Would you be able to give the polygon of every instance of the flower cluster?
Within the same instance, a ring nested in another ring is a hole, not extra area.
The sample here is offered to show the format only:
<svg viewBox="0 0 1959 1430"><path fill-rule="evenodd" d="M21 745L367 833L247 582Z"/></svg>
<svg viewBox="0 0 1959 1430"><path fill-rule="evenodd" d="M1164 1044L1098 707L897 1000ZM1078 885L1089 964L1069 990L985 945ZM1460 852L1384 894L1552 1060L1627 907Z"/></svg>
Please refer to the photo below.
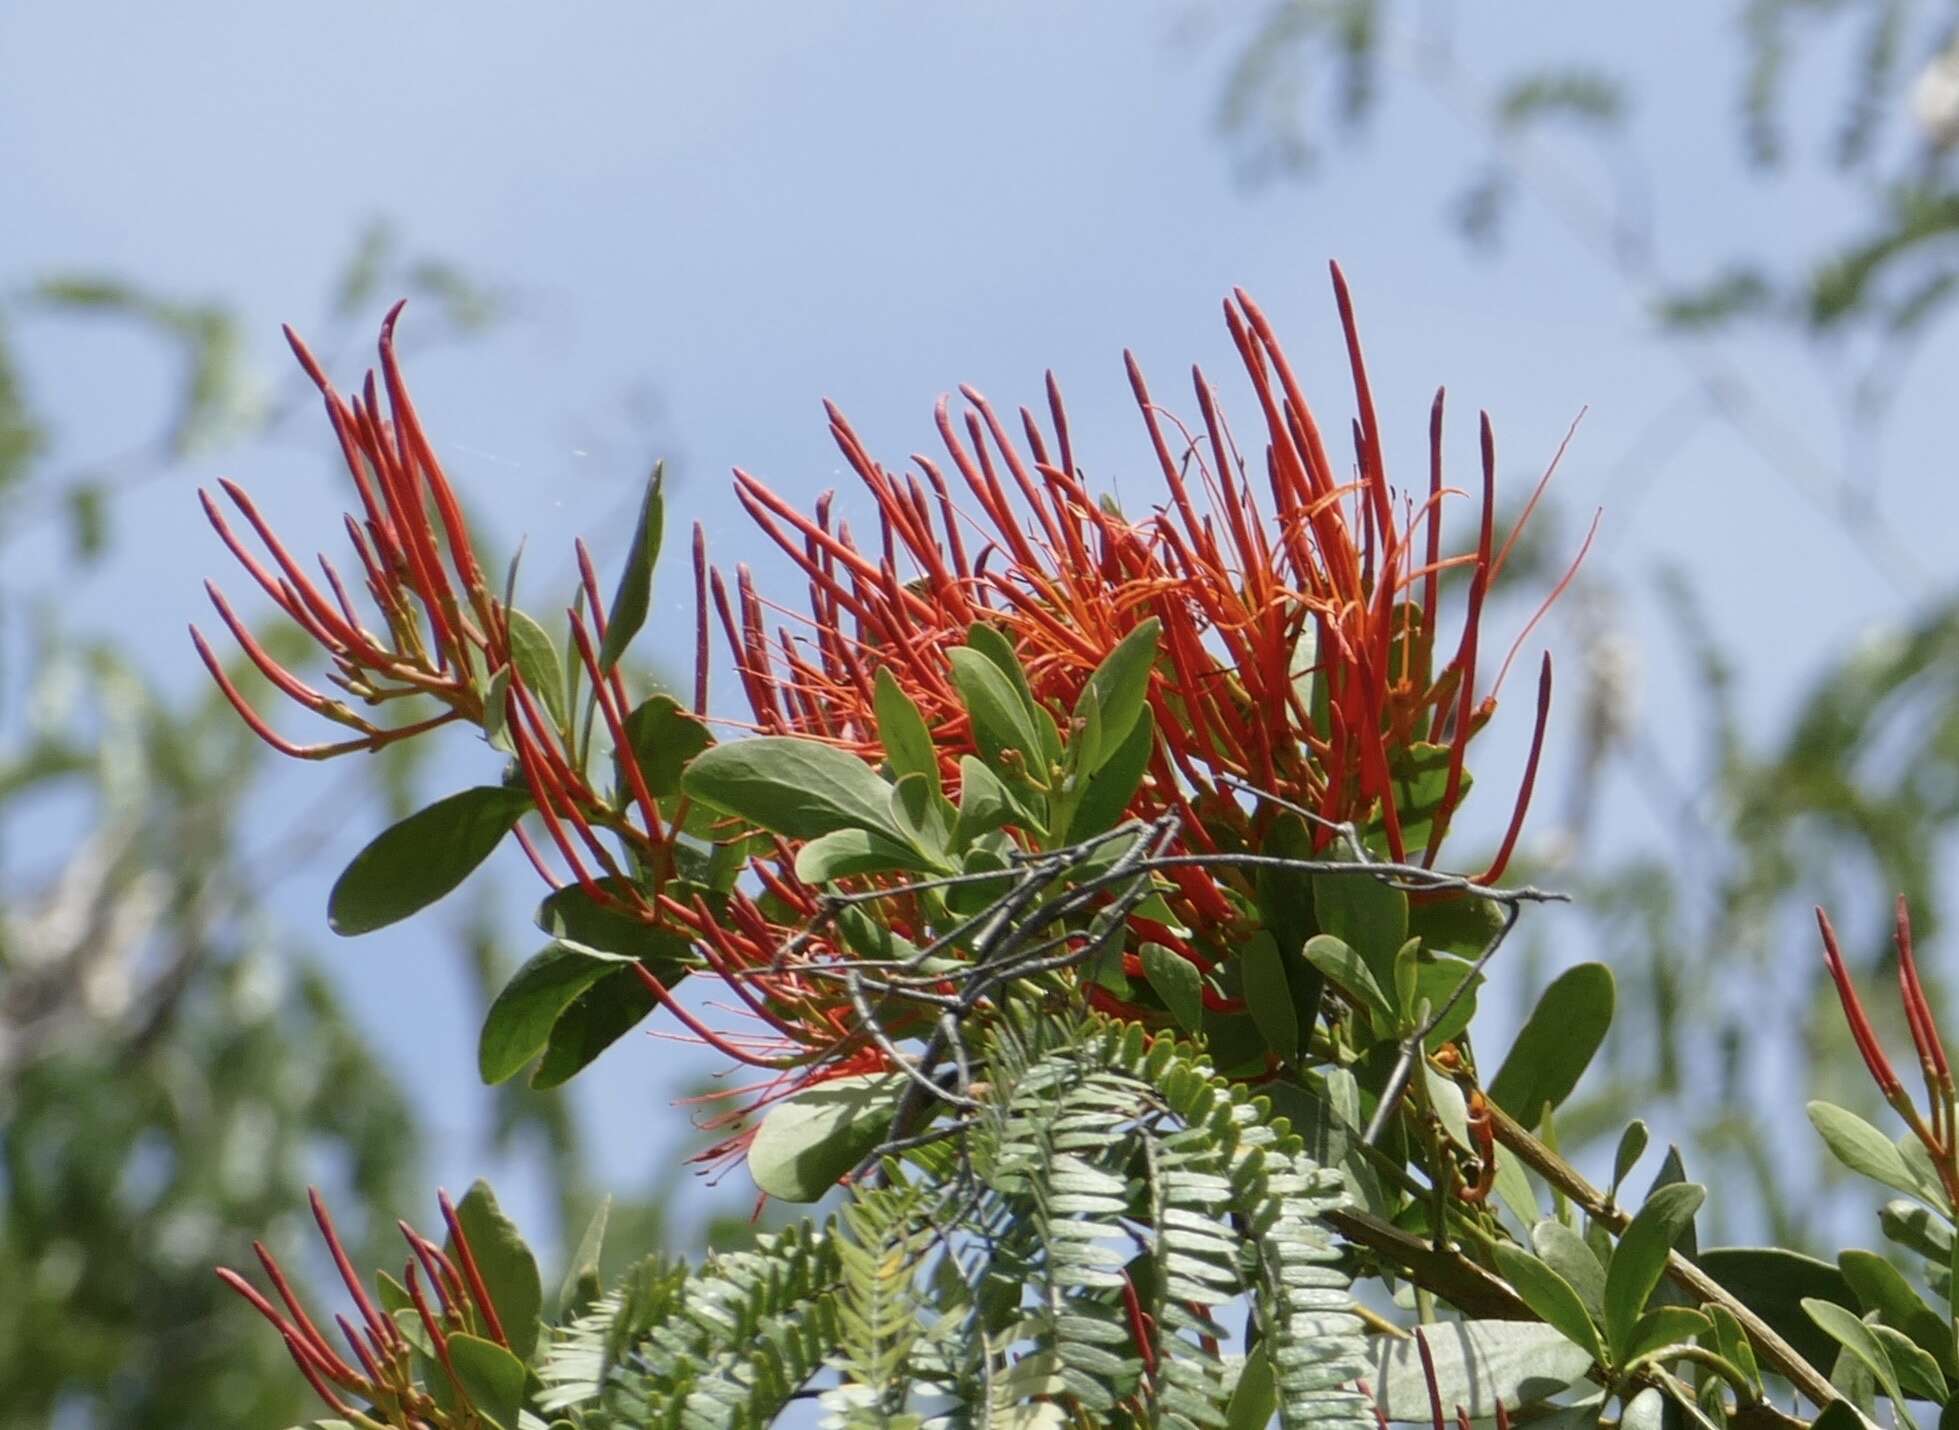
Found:
<svg viewBox="0 0 1959 1430"><path fill-rule="evenodd" d="M391 1283L412 1313L412 1323L389 1314L363 1286L319 1192L309 1196L316 1224L361 1319L358 1326L343 1313L333 1320L350 1354L344 1356L303 1307L283 1269L261 1242L252 1246L281 1304L276 1306L237 1271L220 1268L216 1274L250 1303L278 1331L301 1374L330 1411L357 1426L380 1428L382 1423L356 1409L348 1399L361 1401L387 1417L386 1424L453 1424L443 1407L469 1406L470 1371L457 1369L454 1338L465 1337L510 1351L512 1342L502 1323L454 1203L443 1193L438 1201L449 1232L449 1252L420 1234L405 1221L397 1223L410 1251L400 1282ZM443 1381L437 1400L421 1379L424 1372Z"/></svg>
<svg viewBox="0 0 1959 1430"><path fill-rule="evenodd" d="M1149 752L1127 815L1175 822L1168 900L1135 917L1145 934L1206 970L1228 961L1253 904L1245 871L1205 868L1201 857L1259 847L1284 810L1303 815L1320 850L1345 825L1387 859L1433 866L1470 784L1467 747L1491 717L1511 656L1491 661L1483 612L1544 483L1498 541L1494 441L1485 416L1473 543L1455 554L1445 546L1442 394L1429 412L1427 481L1413 493L1392 485L1348 290L1337 266L1332 273L1357 403L1350 467L1338 464L1264 313L1241 291L1224 314L1255 399L1263 441L1243 451L1208 380L1193 368L1196 429L1160 408L1132 357L1128 372L1163 485L1162 503L1132 514L1090 492L1052 376L1046 426L1022 408L1019 436L980 393L936 412L948 466L919 455L915 476L888 472L833 407L831 433L876 505L874 542L860 546L825 494L807 515L743 471L736 490L752 517L808 579L803 612L765 601L745 567L730 580L709 565L704 532L694 530L695 664L691 709L663 695L633 705L617 657L643 618L660 513L657 473L625 577L608 608L583 543L563 662L541 625L512 605L515 567L497 594L473 549L458 497L410 400L393 342L399 307L381 329L379 376L344 398L296 336L287 337L321 394L360 501L345 523L377 618L363 616L335 566L321 558L324 588L293 558L235 483L221 487L270 553L261 561L205 493L211 524L276 606L326 651L333 686L370 710L419 696L440 708L406 723L382 723L304 682L268 656L214 585L217 611L267 681L305 709L354 732L339 743L295 745L253 710L199 632L196 647L243 718L276 749L309 760L373 749L454 722L474 725L512 760L504 788L524 791L536 827L505 820L544 880L594 913L676 939L685 957L667 968L712 973L732 994L751 1032L720 1032L674 998L656 959L635 960L632 975L697 1036L771 1076L761 1095L889 1063L889 1041L871 1038L830 968L848 958L822 892L796 877L800 839L756 829L689 802L680 767L712 742L707 701L711 627L718 621L753 719L714 722L814 740L878 765L880 676L917 711L948 795L980 743L955 678L954 649L987 627L1019 668L1037 711L1075 711L1092 674L1147 625L1155 642L1146 680ZM1534 736L1503 839L1480 881L1497 880L1513 854L1537 773L1552 687L1548 655L1540 672ZM930 901L896 898L879 911L894 933L927 942ZM1459 615L1445 616L1445 595L1464 589Z"/></svg>
<svg viewBox="0 0 1959 1430"><path fill-rule="evenodd" d="M1938 1028L1917 971L1909 915L1904 896L1899 894L1895 906L1894 934L1900 997L1927 1094L1927 1111L1923 1115L1891 1066L1858 995L1830 920L1822 907L1815 910L1828 968L1858 1051L1884 1099L1902 1119L1929 1156L1950 1208L1959 1209L1959 1096Z"/></svg>

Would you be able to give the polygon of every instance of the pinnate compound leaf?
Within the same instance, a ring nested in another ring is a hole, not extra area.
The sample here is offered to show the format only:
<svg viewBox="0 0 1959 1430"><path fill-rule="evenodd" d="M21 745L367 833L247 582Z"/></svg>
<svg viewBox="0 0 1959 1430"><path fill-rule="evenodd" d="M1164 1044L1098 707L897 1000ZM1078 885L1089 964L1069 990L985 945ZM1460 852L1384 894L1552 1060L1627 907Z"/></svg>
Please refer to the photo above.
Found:
<svg viewBox="0 0 1959 1430"><path fill-rule="evenodd" d="M519 1430L519 1413L523 1405L527 1368L512 1352L492 1341L460 1332L448 1336L448 1349L455 1376L480 1420L497 1430Z"/></svg>
<svg viewBox="0 0 1959 1430"><path fill-rule="evenodd" d="M635 524L627 556L608 613L608 625L599 650L600 670L611 671L646 620L650 604L653 575L663 538L664 518L663 484L665 463L657 461L649 480Z"/></svg>
<svg viewBox="0 0 1959 1430"><path fill-rule="evenodd" d="M890 814L890 786L859 758L819 741L789 736L760 736L715 746L697 755L685 770L681 786L691 797L790 839L812 839L843 829L861 829L903 845L907 839Z"/></svg>
<svg viewBox="0 0 1959 1430"><path fill-rule="evenodd" d="M768 1195L787 1202L806 1203L818 1200L880 1143L890 1125L905 1079L900 1073L842 1077L807 1089L773 1105L764 1117L748 1152L748 1168L757 1186Z"/></svg>
<svg viewBox="0 0 1959 1430"><path fill-rule="evenodd" d="M1606 1365L1606 1356L1596 1328L1576 1289L1547 1263L1509 1244L1499 1243L1494 1248L1497 1269L1535 1314L1589 1354L1592 1360Z"/></svg>
<svg viewBox="0 0 1959 1430"><path fill-rule="evenodd" d="M1464 1408L1474 1421L1493 1417L1500 1402L1507 1411L1546 1400L1581 1379L1592 1366L1593 1356L1553 1326L1532 1322L1473 1320L1426 1325L1420 1330L1429 1343L1443 1405ZM1373 1344L1369 1378L1383 1413L1390 1421L1430 1423L1430 1397L1418 1348L1412 1339L1394 1340L1382 1336Z"/></svg>
<svg viewBox="0 0 1959 1430"><path fill-rule="evenodd" d="M1661 1188L1652 1195L1633 1218L1615 1247L1607 1272L1604 1313L1607 1343L1615 1365L1623 1364L1635 1325L1645 1310L1648 1299L1664 1273L1671 1250L1705 1199L1705 1189L1698 1184L1682 1183Z"/></svg>
<svg viewBox="0 0 1959 1430"><path fill-rule="evenodd" d="M509 1218L503 1214L487 1182L479 1178L455 1207L458 1220L511 1350L522 1360L528 1360L537 1342L542 1301L542 1286L536 1259ZM444 1244L450 1260L462 1268L453 1236Z"/></svg>
<svg viewBox="0 0 1959 1430"><path fill-rule="evenodd" d="M329 923L334 932L346 937L367 933L405 919L448 894L484 861L532 804L528 791L499 786L477 786L439 800L386 829L357 854L337 880L329 896Z"/></svg>
<svg viewBox="0 0 1959 1430"><path fill-rule="evenodd" d="M1923 1190L1896 1145L1880 1131L1862 1118L1844 1108L1819 1100L1808 1103L1807 1110L1811 1122L1831 1152L1851 1170L1892 1189L1917 1194Z"/></svg>
<svg viewBox="0 0 1959 1430"><path fill-rule="evenodd" d="M1536 1127L1546 1107L1557 1107L1569 1096L1602 1043L1613 1016L1615 993L1613 976L1605 964L1586 963L1564 971L1546 987L1491 1084L1490 1095L1500 1108L1529 1129Z"/></svg>

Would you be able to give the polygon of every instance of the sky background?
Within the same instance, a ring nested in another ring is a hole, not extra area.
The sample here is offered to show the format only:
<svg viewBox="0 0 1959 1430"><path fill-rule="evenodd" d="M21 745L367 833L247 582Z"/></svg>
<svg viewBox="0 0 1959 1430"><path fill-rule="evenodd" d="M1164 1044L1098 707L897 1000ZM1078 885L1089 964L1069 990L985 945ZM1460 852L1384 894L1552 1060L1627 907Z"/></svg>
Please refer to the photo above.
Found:
<svg viewBox="0 0 1959 1430"><path fill-rule="evenodd" d="M512 317L485 337L410 361L417 403L452 474L502 549L524 535L527 604L550 612L569 592L571 538L584 533L611 572L650 459L670 457L669 534L704 522L717 560L757 562L765 586L796 594L729 494L729 469L746 468L801 505L845 481L819 403L834 398L887 466L934 446L933 400L967 381L1002 403L1034 402L1051 367L1068 395L1077 451L1097 483L1152 491L1147 444L1120 363L1133 348L1167 406L1189 411L1188 364L1202 363L1244 431L1251 412L1220 317L1219 300L1242 283L1272 315L1324 423L1343 425L1352 399L1325 264L1339 259L1356 294L1393 474L1421 482L1429 396L1449 385L1451 473L1472 479L1475 410L1493 412L1507 490L1527 489L1582 411L1554 490L1565 552L1599 505L1606 516L1584 583L1619 595L1638 646L1637 721L1656 748L1688 740L1700 707L1650 590L1662 563L1692 572L1715 634L1740 652L1741 707L1770 728L1829 652L1908 611L1944 577L1958 503L1936 377L1951 373L1952 339L1938 339L1901 388L1874 500L1901 545L1873 562L1810 491L1842 470L1843 434L1826 371L1784 339L1686 346L1653 338L1642 301L1554 211L1525 196L1494 255L1471 250L1450 230L1449 202L1488 158L1484 139L1420 73L1391 66L1377 122L1360 138L1335 137L1311 180L1247 185L1215 125L1226 67L1243 35L1225 7L1196 4L399 5L356 2L321 11L236 3L163 7L74 1L0 6L0 282L59 272L132 274L157 290L234 302L247 317L251 365L270 388L287 380L279 323L317 331L350 244L371 219L513 297ZM1474 80L1578 55L1608 57L1634 85L1631 150L1647 179L1658 270L1695 279L1738 252L1801 253L1850 220L1819 188L1746 179L1734 130L1739 48L1724 7L1508 4L1456 35L1459 68ZM295 547L339 552L338 515L351 498L324 430L298 423L287 438L172 471L119 499L113 561L79 575L57 524L15 535L0 573L9 612L53 589L81 628L116 631L167 690L202 681L183 628L209 619L199 582L211 573L262 614L196 509L194 486L236 475ZM383 817L342 766L275 771L267 827L344 785L321 857L279 886L286 923L333 962L349 998L432 1116L431 1174L453 1188L487 1168L474 1070L476 1011L446 939L474 901L500 899L511 945L525 949L532 874L504 855L446 906L380 935L340 943L323 926L326 886ZM59 468L82 469L150 433L175 398L167 354L118 325L48 320L17 332L35 400L52 416ZM668 1097L715 1062L674 1042L630 1037L576 1085L604 1149L600 1178L624 1185L666 1167L685 1145ZM674 564L634 658L683 664L692 617ZM1709 361L1744 384L1753 438L1696 412ZM1607 195L1624 174L1578 144L1543 151L1556 180ZM1606 804L1611 841L1665 837L1642 790L1615 786ZM495 776L489 752L458 739L431 771L430 793ZM1565 671L1583 668L1566 621L1539 628ZM1501 791L1520 761L1519 731L1481 767ZM1507 814L1507 795L1469 806L1479 837ZM32 875L38 850L13 839L8 882ZM357 382L366 352L334 355L341 386ZM535 1189L510 1167L519 1218ZM1554 827L1560 768L1542 802ZM8 696L0 736L20 727Z"/></svg>

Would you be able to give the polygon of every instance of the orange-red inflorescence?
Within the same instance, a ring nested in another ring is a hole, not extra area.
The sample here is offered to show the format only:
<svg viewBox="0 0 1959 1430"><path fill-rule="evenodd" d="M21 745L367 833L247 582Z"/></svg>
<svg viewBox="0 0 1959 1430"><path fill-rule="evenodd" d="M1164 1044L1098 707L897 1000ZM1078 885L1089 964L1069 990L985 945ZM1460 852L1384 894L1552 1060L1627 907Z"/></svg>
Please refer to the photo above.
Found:
<svg viewBox="0 0 1959 1430"><path fill-rule="evenodd" d="M1894 943L1897 955L1900 999L1927 1093L1928 1113L1921 1114L1885 1054L1859 996L1829 918L1820 906L1815 910L1826 962L1852 1037L1878 1089L1930 1155L1951 1206L1959 1207L1959 1127L1954 1126L1959 1096L1935 1018L1918 976L1908 910L1904 896L1899 894L1894 907Z"/></svg>
<svg viewBox="0 0 1959 1430"><path fill-rule="evenodd" d="M1130 514L1090 493L1055 380L1047 380L1047 426L1022 408L1018 434L977 391L936 411L945 461L916 456L916 474L886 471L834 407L830 430L876 505L874 542L861 547L824 495L807 515L744 471L735 473L739 499L807 580L807 609L793 616L765 602L746 567L729 580L711 566L698 529L692 549L697 615L694 715L705 718L711 624L719 624L757 729L827 739L877 761L874 676L887 665L934 729L950 787L972 744L946 656L976 620L994 623L1012 637L1037 696L1066 712L1089 674L1138 622L1161 621L1160 656L1149 691L1158 744L1131 813L1179 815L1183 854L1255 845L1280 806L1247 798L1241 784L1374 836L1389 857L1432 865L1467 786L1465 751L1496 705L1481 618L1518 533L1497 542L1494 439L1484 418L1473 547L1445 555L1441 393L1430 411L1427 481L1413 494L1392 486L1346 284L1333 273L1356 399L1351 461L1339 467L1263 312L1241 291L1223 310L1256 404L1263 441L1242 451L1209 381L1194 368L1195 430L1159 408L1133 358L1127 369L1164 488L1162 502ZM593 783L583 743L515 669L507 608L486 582L454 491L410 400L393 346L398 307L382 327L379 376L344 398L295 335L292 348L318 387L360 500L346 524L375 620L362 615L340 574L321 557L322 586L291 556L237 485L220 485L271 557L255 556L208 492L204 507L221 537L275 604L328 653L337 690L372 709L418 694L443 707L431 717L386 726L301 681L267 656L213 585L218 612L267 681L301 706L353 732L341 742L301 747L280 736L248 703L195 629L197 648L244 720L277 749L307 759L373 749L450 722L492 719L534 801L544 841L520 827L517 838L545 880L578 885L596 903L682 935L732 992L751 1032L716 1031L639 967L652 994L702 1040L770 1074L759 1095L883 1064L834 979L817 976L838 951L823 932L805 930L820 904L793 876L794 849L782 840L750 862L751 885L712 905L675 878L682 809L661 808L628 758L617 791ZM1207 967L1230 956L1245 902L1227 897L1236 872L1177 868L1174 900L1192 939L1153 924L1147 933ZM581 592L568 614L575 658L615 746L630 712L624 680L598 663L607 621L596 575L580 545ZM1499 878L1514 848L1535 777L1551 692L1548 657L1541 671L1535 735L1506 836L1482 879ZM1404 799L1418 769L1441 774L1412 840ZM1445 575L1453 571L1467 589L1460 616L1444 621ZM902 933L913 909L900 898L886 910Z"/></svg>

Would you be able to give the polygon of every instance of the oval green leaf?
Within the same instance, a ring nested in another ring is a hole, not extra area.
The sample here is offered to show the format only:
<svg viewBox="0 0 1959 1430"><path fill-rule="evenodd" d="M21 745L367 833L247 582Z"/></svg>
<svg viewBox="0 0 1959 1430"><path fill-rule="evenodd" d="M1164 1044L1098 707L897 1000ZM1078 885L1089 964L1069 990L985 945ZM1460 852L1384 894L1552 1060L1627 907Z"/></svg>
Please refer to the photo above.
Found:
<svg viewBox="0 0 1959 1430"><path fill-rule="evenodd" d="M457 1218L510 1348L521 1360L527 1360L536 1346L542 1302L541 1282L536 1259L511 1221L502 1212L487 1182L479 1178L455 1207ZM460 1267L454 1235L445 1242L445 1253Z"/></svg>
<svg viewBox="0 0 1959 1430"><path fill-rule="evenodd" d="M529 791L499 786L478 786L441 799L385 830L357 854L333 886L328 903L329 926L343 937L368 933L412 915L455 889L489 854L531 806Z"/></svg>
<svg viewBox="0 0 1959 1430"><path fill-rule="evenodd" d="M1545 989L1490 1086L1490 1095L1500 1108L1527 1128L1536 1128L1547 1106L1555 1108L1569 1096L1605 1038L1613 1015L1616 989L1611 971L1601 963L1586 963L1570 968L1553 980Z"/></svg>
<svg viewBox="0 0 1959 1430"><path fill-rule="evenodd" d="M1705 1189L1696 1183L1678 1183L1658 1189L1635 1215L1618 1242L1607 1269L1604 1311L1607 1345L1615 1365L1622 1365L1635 1327L1666 1268L1670 1252L1705 1198Z"/></svg>
<svg viewBox="0 0 1959 1430"><path fill-rule="evenodd" d="M1592 1319L1576 1289L1547 1263L1509 1244L1499 1243L1493 1248L1497 1269L1531 1310L1602 1365L1606 1364L1605 1352Z"/></svg>
<svg viewBox="0 0 1959 1430"><path fill-rule="evenodd" d="M450 1365L460 1386L479 1419L498 1430L519 1430L519 1413L522 1409L527 1371L522 1361L496 1342L463 1333L453 1333L446 1339Z"/></svg>
<svg viewBox="0 0 1959 1430"><path fill-rule="evenodd" d="M812 839L850 827L878 834L901 846L907 840L890 815L890 786L863 760L820 741L789 736L760 736L713 747L697 755L682 774L682 789L695 799L791 839Z"/></svg>
<svg viewBox="0 0 1959 1430"><path fill-rule="evenodd" d="M805 1203L818 1200L878 1145L889 1128L905 1078L899 1073L839 1078L808 1089L770 1107L749 1148L748 1167L757 1186L768 1195L783 1201Z"/></svg>

